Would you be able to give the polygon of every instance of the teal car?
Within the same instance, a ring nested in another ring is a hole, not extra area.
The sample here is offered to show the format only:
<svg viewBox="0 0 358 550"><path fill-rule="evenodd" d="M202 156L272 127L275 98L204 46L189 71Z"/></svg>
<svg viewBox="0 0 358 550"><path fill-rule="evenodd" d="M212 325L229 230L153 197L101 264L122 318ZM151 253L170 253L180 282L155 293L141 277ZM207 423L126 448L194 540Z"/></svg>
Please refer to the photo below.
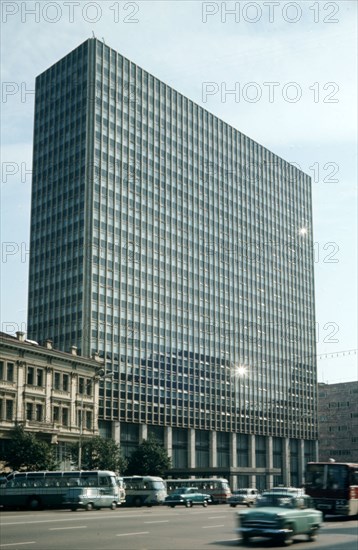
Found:
<svg viewBox="0 0 358 550"><path fill-rule="evenodd" d="M266 492L263 496L258 498L256 505L253 509L239 512L237 516L238 522L238 526L237 530L244 544L248 544L253 537L262 537L271 539L274 543L281 544L288 544L292 542L293 535L306 534L310 541L315 539L318 530L323 520L322 512L314 509L312 499L306 495L298 495L275 491L276 492Z"/></svg>
<svg viewBox="0 0 358 550"><path fill-rule="evenodd" d="M173 508L177 505L184 505L189 508L196 504L200 504L205 507L206 507L211 500L211 496L209 494L199 493L198 488L192 487L182 487L177 489L172 493L165 498L164 504L169 506Z"/></svg>

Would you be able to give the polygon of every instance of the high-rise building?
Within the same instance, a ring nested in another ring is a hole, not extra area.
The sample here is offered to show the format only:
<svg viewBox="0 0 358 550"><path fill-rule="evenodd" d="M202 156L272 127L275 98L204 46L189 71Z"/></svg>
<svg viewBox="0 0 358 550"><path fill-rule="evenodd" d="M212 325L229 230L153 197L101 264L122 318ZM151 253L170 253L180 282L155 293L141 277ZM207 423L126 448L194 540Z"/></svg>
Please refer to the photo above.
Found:
<svg viewBox="0 0 358 550"><path fill-rule="evenodd" d="M338 462L350 462L354 463L358 462L358 381L331 384L321 383L318 384L318 423L319 445L319 459L322 461L328 461L332 458Z"/></svg>
<svg viewBox="0 0 358 550"><path fill-rule="evenodd" d="M163 443L172 457L173 473L230 475L233 485L265 487L273 483L301 483L305 460L317 458L315 324L311 182L308 176L96 39L89 39L36 78L28 325L30 337L40 341L50 337L58 349L68 350L73 344L86 357L97 351L105 360L107 370L115 372L114 382L106 382L100 397L100 431L119 440L127 455L142 438L153 432Z"/></svg>

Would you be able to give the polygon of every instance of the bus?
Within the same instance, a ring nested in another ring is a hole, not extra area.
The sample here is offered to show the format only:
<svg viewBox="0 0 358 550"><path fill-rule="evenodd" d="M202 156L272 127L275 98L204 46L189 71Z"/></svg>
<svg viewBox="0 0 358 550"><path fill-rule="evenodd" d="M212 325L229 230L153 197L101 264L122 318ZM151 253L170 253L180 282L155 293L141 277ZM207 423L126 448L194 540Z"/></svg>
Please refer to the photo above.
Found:
<svg viewBox="0 0 358 550"><path fill-rule="evenodd" d="M162 478L153 476L142 476L137 475L133 476L127 476L123 477L126 496L125 504L128 506L134 506L138 507L143 506L150 506L162 504L167 496L166 486Z"/></svg>
<svg viewBox="0 0 358 550"><path fill-rule="evenodd" d="M201 492L208 494L210 494L212 503L227 503L227 499L231 496L231 492L229 483L226 479L220 478L199 478L195 479L170 479L166 480L166 483L168 494L181 487L196 487Z"/></svg>
<svg viewBox="0 0 358 550"><path fill-rule="evenodd" d="M358 464L350 463L340 463L331 461L329 462L311 462L307 463L305 477L305 489L307 494L313 498L316 508L320 510L325 514L350 516L358 514Z"/></svg>
<svg viewBox="0 0 358 550"><path fill-rule="evenodd" d="M97 470L95 471L40 471L14 472L8 475L5 482L0 487L0 506L7 508L28 508L32 510L44 508L64 508L66 497L70 489L76 487L85 487L97 488L102 491L110 491L113 496L113 504L120 505L124 503L125 499L125 493L122 478L118 478L114 472Z"/></svg>

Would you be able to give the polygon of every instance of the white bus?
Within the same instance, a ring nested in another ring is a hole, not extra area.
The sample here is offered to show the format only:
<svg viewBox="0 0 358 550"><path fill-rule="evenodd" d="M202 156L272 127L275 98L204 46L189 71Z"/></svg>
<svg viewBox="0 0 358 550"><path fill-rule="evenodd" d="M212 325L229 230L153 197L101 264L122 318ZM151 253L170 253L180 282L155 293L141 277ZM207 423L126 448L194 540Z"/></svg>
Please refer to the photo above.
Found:
<svg viewBox="0 0 358 550"><path fill-rule="evenodd" d="M139 507L142 506L151 506L161 504L163 503L167 495L165 483L161 477L149 476L128 476L123 478L126 496L126 505Z"/></svg>
<svg viewBox="0 0 358 550"><path fill-rule="evenodd" d="M179 487L197 487L199 491L211 495L211 503L227 503L227 499L231 496L231 492L229 482L223 478L199 478L195 479L170 479L166 480L167 492L169 494Z"/></svg>
<svg viewBox="0 0 358 550"><path fill-rule="evenodd" d="M113 502L119 505L125 502L125 493L122 480L114 472L97 470L93 471L62 471L14 472L8 475L5 483L0 485L0 506L7 508L28 508L33 510L43 508L64 508L66 497L70 488L79 487L84 487L97 488L103 491L111 492L113 496Z"/></svg>

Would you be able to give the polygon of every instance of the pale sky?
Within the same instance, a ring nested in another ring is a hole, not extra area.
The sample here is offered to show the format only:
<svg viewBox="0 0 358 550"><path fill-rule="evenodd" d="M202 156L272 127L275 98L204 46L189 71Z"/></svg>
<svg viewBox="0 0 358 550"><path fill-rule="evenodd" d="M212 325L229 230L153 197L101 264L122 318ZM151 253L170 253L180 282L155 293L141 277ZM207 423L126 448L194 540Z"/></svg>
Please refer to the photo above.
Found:
<svg viewBox="0 0 358 550"><path fill-rule="evenodd" d="M240 2L158 1L55 1L29 2L4 0L1 4L2 87L1 234L2 247L1 280L1 330L10 333L26 329L34 87L35 77L93 34L125 56L286 160L294 162L312 177L313 205L318 365L318 381L339 382L357 380L357 356L355 351L357 347L357 187L356 128L357 6L355 1Z"/></svg>

